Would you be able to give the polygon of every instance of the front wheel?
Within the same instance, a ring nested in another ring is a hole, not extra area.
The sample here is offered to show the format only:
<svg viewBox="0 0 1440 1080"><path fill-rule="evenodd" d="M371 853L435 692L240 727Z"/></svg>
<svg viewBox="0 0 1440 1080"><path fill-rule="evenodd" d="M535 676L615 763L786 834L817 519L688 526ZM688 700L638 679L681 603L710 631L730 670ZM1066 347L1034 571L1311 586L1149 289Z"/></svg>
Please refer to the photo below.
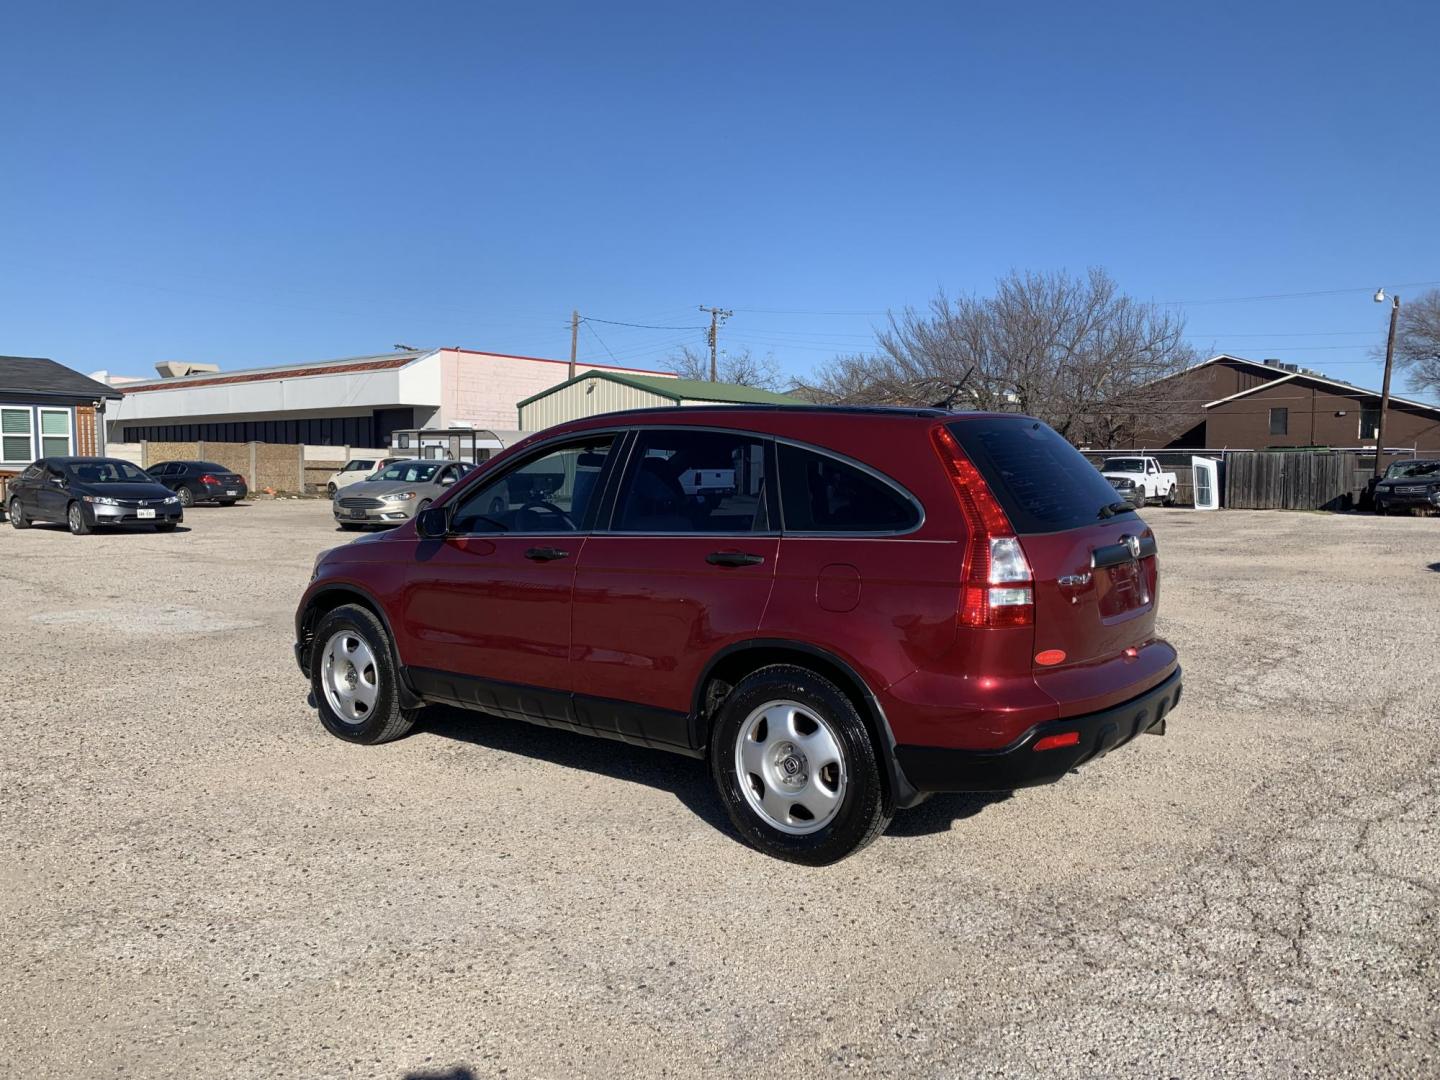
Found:
<svg viewBox="0 0 1440 1080"><path fill-rule="evenodd" d="M709 748L712 777L732 823L747 841L764 853L793 862L819 866L837 861L866 846L885 829L894 813L882 781L875 745L853 703L835 684L806 668L777 664L749 675L728 695L718 715Z"/></svg>
<svg viewBox="0 0 1440 1080"><path fill-rule="evenodd" d="M80 536L90 534L93 527L85 519L82 507L79 502L71 502L67 509L67 524L72 535Z"/></svg>
<svg viewBox="0 0 1440 1080"><path fill-rule="evenodd" d="M413 725L417 711L402 709L399 704L399 675L388 635L378 616L360 605L344 605L326 614L316 627L310 661L313 693L320 720L329 733L347 741L364 744L381 744L407 734Z"/></svg>
<svg viewBox="0 0 1440 1080"><path fill-rule="evenodd" d="M10 498L8 513L9 521L14 529L24 529L29 527L29 522L25 519L24 511L18 496Z"/></svg>

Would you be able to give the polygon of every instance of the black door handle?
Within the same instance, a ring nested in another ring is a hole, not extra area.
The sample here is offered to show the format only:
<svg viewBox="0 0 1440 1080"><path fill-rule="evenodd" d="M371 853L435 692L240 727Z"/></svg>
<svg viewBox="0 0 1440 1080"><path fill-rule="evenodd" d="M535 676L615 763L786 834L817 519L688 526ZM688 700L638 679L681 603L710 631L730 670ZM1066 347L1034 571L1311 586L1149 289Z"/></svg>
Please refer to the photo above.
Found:
<svg viewBox="0 0 1440 1080"><path fill-rule="evenodd" d="M722 566L744 566L761 564L765 561L763 556L749 553L733 551L711 552L706 559L708 564Z"/></svg>
<svg viewBox="0 0 1440 1080"><path fill-rule="evenodd" d="M552 547L536 547L528 549L525 553L525 558L537 561L550 561L567 558L570 552Z"/></svg>

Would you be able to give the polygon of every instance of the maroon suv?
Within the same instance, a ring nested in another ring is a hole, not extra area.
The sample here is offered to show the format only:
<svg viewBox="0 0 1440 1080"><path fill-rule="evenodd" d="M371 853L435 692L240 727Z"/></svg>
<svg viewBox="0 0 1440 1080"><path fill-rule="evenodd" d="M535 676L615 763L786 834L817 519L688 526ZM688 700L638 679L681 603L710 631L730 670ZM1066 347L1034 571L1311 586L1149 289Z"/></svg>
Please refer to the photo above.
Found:
<svg viewBox="0 0 1440 1080"><path fill-rule="evenodd" d="M705 758L735 827L762 851L817 864L842 858L880 834L897 808L912 807L933 792L1005 790L1052 781L1144 732L1160 732L1182 689L1175 649L1155 635L1158 571L1154 535L1094 467L1047 425L1023 416L871 408L719 407L651 410L598 416L533 435L473 473L408 525L322 553L298 609L296 655L324 727L343 740L376 744L407 733L424 704L441 703Z"/></svg>

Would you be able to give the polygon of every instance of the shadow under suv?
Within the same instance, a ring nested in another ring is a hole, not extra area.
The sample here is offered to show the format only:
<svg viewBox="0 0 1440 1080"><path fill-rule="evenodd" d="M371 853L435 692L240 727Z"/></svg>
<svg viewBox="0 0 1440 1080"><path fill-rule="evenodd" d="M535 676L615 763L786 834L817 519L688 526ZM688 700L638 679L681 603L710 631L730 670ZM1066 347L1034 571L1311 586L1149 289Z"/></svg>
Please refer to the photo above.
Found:
<svg viewBox="0 0 1440 1080"><path fill-rule="evenodd" d="M379 744L408 732L422 706L436 702L704 758L734 826L759 850L816 865L843 858L881 833L894 813L940 791L1000 791L1052 781L1144 732L1160 733L1182 690L1176 652L1155 634L1158 573L1155 538L1128 503L1057 432L1029 417L916 410L802 407L670 408L597 416L534 434L475 471L409 524L320 554L296 615L296 655L323 725L342 740Z"/></svg>

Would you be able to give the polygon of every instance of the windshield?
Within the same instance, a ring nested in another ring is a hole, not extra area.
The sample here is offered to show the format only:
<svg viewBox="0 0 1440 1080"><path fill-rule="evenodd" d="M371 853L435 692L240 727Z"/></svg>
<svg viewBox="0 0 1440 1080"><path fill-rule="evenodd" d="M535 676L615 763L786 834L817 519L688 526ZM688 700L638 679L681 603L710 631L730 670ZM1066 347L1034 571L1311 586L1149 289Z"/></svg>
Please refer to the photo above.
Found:
<svg viewBox="0 0 1440 1080"><path fill-rule="evenodd" d="M84 483L115 483L136 482L153 483L153 477L127 462L116 460L98 460L66 463L65 471L71 479Z"/></svg>
<svg viewBox="0 0 1440 1080"><path fill-rule="evenodd" d="M1440 477L1440 461L1413 461L1392 464L1386 473L1387 478Z"/></svg>
<svg viewBox="0 0 1440 1080"><path fill-rule="evenodd" d="M409 461L394 464L375 474L371 479L381 481L399 481L409 483L425 483L430 482L443 463L439 462Z"/></svg>
<svg viewBox="0 0 1440 1080"><path fill-rule="evenodd" d="M1145 467L1143 458L1107 458L1101 466L1101 472L1113 471L1118 472L1144 472Z"/></svg>

